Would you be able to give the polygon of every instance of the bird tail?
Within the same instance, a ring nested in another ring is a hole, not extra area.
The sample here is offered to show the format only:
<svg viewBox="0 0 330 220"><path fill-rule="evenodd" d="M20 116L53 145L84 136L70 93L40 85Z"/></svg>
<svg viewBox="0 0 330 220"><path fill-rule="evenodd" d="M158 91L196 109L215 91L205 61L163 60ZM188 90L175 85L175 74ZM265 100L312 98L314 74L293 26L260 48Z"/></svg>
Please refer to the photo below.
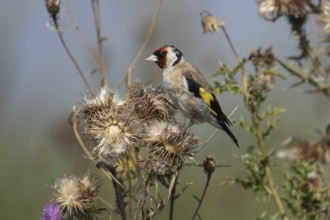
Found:
<svg viewBox="0 0 330 220"><path fill-rule="evenodd" d="M239 149L239 145L237 140L233 133L232 133L228 127L225 123L219 123L220 126L228 135L236 145Z"/></svg>

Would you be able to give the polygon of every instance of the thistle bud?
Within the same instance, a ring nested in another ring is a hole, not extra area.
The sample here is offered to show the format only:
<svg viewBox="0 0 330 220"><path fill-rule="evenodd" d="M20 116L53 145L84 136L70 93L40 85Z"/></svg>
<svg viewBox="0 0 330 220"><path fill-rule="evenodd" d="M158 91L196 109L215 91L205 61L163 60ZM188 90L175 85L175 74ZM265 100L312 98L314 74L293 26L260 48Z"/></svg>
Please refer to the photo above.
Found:
<svg viewBox="0 0 330 220"><path fill-rule="evenodd" d="M204 171L210 176L215 170L216 166L215 157L211 155L207 156L206 156L203 162Z"/></svg>
<svg viewBox="0 0 330 220"><path fill-rule="evenodd" d="M51 16L56 17L56 16L59 12L60 8L60 0L45 0L46 6L47 9Z"/></svg>

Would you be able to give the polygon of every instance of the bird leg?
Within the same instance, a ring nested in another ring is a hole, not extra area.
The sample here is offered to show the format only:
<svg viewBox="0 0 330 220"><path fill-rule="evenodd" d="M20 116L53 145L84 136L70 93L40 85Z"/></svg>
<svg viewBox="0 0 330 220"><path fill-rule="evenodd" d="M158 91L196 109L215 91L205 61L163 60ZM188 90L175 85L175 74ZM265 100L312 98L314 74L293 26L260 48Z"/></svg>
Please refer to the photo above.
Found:
<svg viewBox="0 0 330 220"><path fill-rule="evenodd" d="M185 133L193 124L194 126L194 121L192 120L190 120L188 126L184 129Z"/></svg>

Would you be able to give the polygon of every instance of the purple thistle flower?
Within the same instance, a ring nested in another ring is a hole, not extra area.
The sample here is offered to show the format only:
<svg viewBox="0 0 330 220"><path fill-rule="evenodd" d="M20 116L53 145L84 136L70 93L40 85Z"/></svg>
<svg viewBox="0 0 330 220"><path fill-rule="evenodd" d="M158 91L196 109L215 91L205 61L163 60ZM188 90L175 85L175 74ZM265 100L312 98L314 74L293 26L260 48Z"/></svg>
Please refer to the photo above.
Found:
<svg viewBox="0 0 330 220"><path fill-rule="evenodd" d="M62 220L61 214L61 210L59 205L57 204L52 203L45 205L43 209L43 213L42 220Z"/></svg>

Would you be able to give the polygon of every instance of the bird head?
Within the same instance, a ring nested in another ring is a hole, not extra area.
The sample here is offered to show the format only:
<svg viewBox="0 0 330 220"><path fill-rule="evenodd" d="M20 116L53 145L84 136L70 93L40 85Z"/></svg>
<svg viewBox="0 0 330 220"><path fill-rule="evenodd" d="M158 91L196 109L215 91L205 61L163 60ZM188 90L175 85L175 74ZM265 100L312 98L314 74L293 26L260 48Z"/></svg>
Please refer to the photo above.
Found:
<svg viewBox="0 0 330 220"><path fill-rule="evenodd" d="M162 69L169 68L167 67L172 67L179 63L183 61L183 56L182 52L175 47L171 45L166 45L154 51L152 55L145 59L145 61L154 62Z"/></svg>

